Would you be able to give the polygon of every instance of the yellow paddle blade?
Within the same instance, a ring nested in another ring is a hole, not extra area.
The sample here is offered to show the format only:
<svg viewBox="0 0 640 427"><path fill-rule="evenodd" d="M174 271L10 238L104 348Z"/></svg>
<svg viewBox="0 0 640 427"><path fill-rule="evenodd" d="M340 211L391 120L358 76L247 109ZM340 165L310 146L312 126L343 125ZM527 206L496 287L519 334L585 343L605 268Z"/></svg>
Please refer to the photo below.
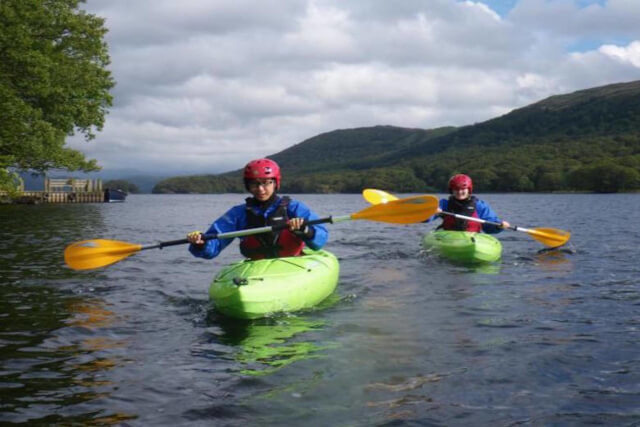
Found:
<svg viewBox="0 0 640 427"><path fill-rule="evenodd" d="M532 237L547 246L552 247L556 247L561 246L568 242L570 238L570 233L566 231L554 228L534 228L527 231Z"/></svg>
<svg viewBox="0 0 640 427"><path fill-rule="evenodd" d="M438 201L437 197L429 195L422 195L403 199L399 199L383 204L373 205L363 210L351 215L351 219L361 219L400 224L406 224L422 222L434 215L438 207Z"/></svg>
<svg viewBox="0 0 640 427"><path fill-rule="evenodd" d="M395 196L382 190L374 189L364 189L362 194L366 201L373 205L382 204L392 201L399 199Z"/></svg>
<svg viewBox="0 0 640 427"><path fill-rule="evenodd" d="M64 258L67 265L74 270L82 270L93 269L109 265L117 262L141 250L143 246L120 241L101 239L96 239L77 242L67 246L64 252Z"/></svg>

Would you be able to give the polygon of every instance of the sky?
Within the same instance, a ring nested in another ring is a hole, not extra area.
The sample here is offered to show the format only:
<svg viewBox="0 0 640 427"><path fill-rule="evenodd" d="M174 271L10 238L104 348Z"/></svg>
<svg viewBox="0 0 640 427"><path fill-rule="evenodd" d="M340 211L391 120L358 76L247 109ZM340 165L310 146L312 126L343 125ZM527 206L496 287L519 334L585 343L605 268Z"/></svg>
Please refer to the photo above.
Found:
<svg viewBox="0 0 640 427"><path fill-rule="evenodd" d="M314 136L334 130L381 125L428 129L443 126L461 126L484 121L551 96L592 87L640 79L640 0L259 0L135 0L89 0L80 7L105 19L111 63L109 67L115 80L114 99L102 131L90 142L77 135L68 139L68 145L99 161L105 172L124 170L160 175L185 175L224 172L240 168L250 160L274 154Z"/></svg>

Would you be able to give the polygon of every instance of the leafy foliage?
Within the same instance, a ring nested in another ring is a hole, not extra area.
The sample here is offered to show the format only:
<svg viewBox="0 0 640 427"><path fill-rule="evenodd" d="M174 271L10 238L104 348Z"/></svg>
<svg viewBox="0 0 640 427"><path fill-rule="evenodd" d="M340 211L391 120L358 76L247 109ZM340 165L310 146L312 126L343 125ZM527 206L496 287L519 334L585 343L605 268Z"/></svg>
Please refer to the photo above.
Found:
<svg viewBox="0 0 640 427"><path fill-rule="evenodd" d="M19 194L19 189L21 180L18 174L12 170L0 168L0 192L7 193L7 195L13 198L17 197Z"/></svg>
<svg viewBox="0 0 640 427"><path fill-rule="evenodd" d="M88 140L94 138L94 131L102 128L107 107L111 105L112 99L109 93L114 83L106 67L109 63L107 46L103 40L106 31L103 20L78 9L81 0L1 0L0 5L0 170L11 166L38 171L54 168L89 171L99 169L95 160L87 160L82 153L65 146L65 138L79 131Z"/></svg>
<svg viewBox="0 0 640 427"><path fill-rule="evenodd" d="M611 192L640 190L640 81L595 88L550 98L486 122L460 128L444 128L429 130L396 128L388 126L333 131L310 139L270 157L279 163L283 172L282 192L360 192L363 188L372 187L399 192L445 191L449 177L456 173L466 173L473 177L475 191L522 192L581 191ZM239 170L216 176L171 178L173 192L243 192ZM153 192L164 192L167 185L162 181Z"/></svg>
<svg viewBox="0 0 640 427"><path fill-rule="evenodd" d="M613 163L610 161L603 161L576 169L568 176L568 180L573 187L581 190L594 191L603 193L607 193L632 190L640 187L640 174L637 169Z"/></svg>
<svg viewBox="0 0 640 427"><path fill-rule="evenodd" d="M166 179L158 183L153 189L153 193L185 194L196 193L239 193L245 191L243 184L242 179L211 175L201 175L199 176L177 177Z"/></svg>

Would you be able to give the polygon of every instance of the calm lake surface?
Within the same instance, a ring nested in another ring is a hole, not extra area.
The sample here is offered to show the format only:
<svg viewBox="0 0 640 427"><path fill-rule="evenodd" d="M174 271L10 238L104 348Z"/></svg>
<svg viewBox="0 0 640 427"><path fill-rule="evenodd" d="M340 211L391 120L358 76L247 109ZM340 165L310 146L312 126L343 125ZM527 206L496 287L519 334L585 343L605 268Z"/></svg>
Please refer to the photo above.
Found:
<svg viewBox="0 0 640 427"><path fill-rule="evenodd" d="M216 260L195 259L184 246L142 252L111 266L90 272L75 272L63 265L64 246L79 240L103 238L146 244L182 238L188 231L205 228L231 205L243 202L243 195L131 195L124 204L0 206L0 424L175 425L229 426L248 425L376 426L387 425L638 425L640 421L640 195L480 194L510 224L526 227L554 227L572 231L571 252L537 253L543 246L523 232L506 231L498 235L505 249L501 263L478 269L453 265L421 252L420 239L434 224L400 226L364 221L352 221L331 225L327 249L339 257L342 269L336 293L319 308L306 312L255 321L229 320L217 314L208 301L208 285L216 272L240 256L235 242ZM322 216L351 214L367 207L361 195L295 195Z"/></svg>

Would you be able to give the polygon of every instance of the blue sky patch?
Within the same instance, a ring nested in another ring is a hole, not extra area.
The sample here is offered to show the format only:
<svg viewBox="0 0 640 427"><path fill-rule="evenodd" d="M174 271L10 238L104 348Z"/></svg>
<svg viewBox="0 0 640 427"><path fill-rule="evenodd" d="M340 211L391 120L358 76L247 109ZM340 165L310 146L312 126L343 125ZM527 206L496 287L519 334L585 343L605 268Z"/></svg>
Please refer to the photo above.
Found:
<svg viewBox="0 0 640 427"><path fill-rule="evenodd" d="M572 44L566 47L569 52L585 52L593 50L596 50L603 45L607 44L611 44L619 46L626 46L632 42L632 39L628 38L620 37L608 37L604 38L592 39L587 39L579 40Z"/></svg>
<svg viewBox="0 0 640 427"><path fill-rule="evenodd" d="M513 9L519 0L480 0L480 2L485 4L501 16L507 15L511 9ZM582 8L595 4L602 6L606 6L607 0L574 0L577 5Z"/></svg>

